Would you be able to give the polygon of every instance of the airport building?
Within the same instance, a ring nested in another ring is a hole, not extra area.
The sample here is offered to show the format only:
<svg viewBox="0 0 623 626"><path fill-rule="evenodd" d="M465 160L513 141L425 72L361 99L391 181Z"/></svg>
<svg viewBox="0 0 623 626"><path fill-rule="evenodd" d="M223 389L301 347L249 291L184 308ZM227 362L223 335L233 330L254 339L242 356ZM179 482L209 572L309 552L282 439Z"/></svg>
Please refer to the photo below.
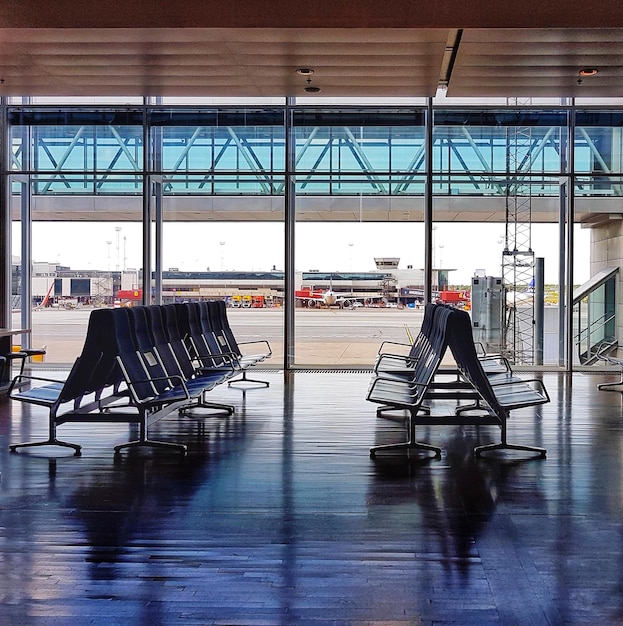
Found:
<svg viewBox="0 0 623 626"><path fill-rule="evenodd" d="M331 291L339 300L339 307L349 307L356 303L372 306L423 304L424 298L424 270L410 267L399 269L400 258L377 258L377 272L321 272L317 270L296 273L296 306L319 306L324 304L321 295ZM32 299L35 306L59 306L70 307L85 304L97 306L104 304L142 304L142 272L135 270L76 270L53 263L34 263L31 282ZM281 306L285 303L284 273L280 271L262 272L227 271L185 272L175 268L170 268L162 273L162 303L186 301L223 300L231 307L254 308ZM18 309L21 301L20 262L14 258L12 270L12 300ZM435 294L448 289L448 277L452 270L433 270Z"/></svg>

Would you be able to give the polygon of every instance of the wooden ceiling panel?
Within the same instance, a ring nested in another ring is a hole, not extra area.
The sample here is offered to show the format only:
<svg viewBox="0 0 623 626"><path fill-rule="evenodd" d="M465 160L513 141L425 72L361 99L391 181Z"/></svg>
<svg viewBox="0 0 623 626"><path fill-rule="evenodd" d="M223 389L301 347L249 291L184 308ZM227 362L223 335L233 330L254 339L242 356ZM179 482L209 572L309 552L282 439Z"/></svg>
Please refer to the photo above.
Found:
<svg viewBox="0 0 623 626"><path fill-rule="evenodd" d="M620 85L623 74L623 31L619 29L512 29L498 30L474 29L463 32L448 88L448 96L463 97L615 97L621 95ZM584 68L594 68L599 71L595 76L581 77L578 72Z"/></svg>
<svg viewBox="0 0 623 626"><path fill-rule="evenodd" d="M31 96L204 96L209 97L304 96L307 79L296 74L297 67L313 68L312 85L321 88L320 97L434 97L439 85L447 85L447 95L461 97L618 97L623 72L623 28L477 28L473 29L337 27L311 28L204 28L200 19L194 28L127 27L95 28L62 28L0 27L0 95ZM6 8L10 3L0 3L0 24L22 24L22 18ZM58 10L85 11L70 0L57 0ZM597 76L579 79L578 71L585 66L599 69ZM34 10L35 0L20 0L19 4L25 11ZM392 4L388 19L395 17L396 6ZM53 4L41 0L42 12ZM353 26L361 25L359 14L353 18ZM405 8L405 24L411 23ZM4 10L8 20L1 22ZM464 11L457 7L457 18Z"/></svg>
<svg viewBox="0 0 623 626"><path fill-rule="evenodd" d="M313 67L312 85L322 88L322 95L331 97L380 95L431 96L435 94L447 36L445 30L383 29L158 29L0 29L0 93L5 95L178 96L274 96L305 95L306 78L295 74L298 67Z"/></svg>

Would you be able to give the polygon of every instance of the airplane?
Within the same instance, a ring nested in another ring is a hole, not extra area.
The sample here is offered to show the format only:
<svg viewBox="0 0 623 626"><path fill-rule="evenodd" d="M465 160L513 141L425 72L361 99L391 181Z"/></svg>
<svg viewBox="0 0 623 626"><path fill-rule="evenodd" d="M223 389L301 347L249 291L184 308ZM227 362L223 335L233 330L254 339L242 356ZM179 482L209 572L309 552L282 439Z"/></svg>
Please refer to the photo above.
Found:
<svg viewBox="0 0 623 626"><path fill-rule="evenodd" d="M521 305L530 305L534 300L534 293L527 291L520 292L514 291L506 291L506 308L512 308Z"/></svg>
<svg viewBox="0 0 623 626"><path fill-rule="evenodd" d="M341 308L349 308L361 306L363 299L352 295L344 295L334 292L331 288L327 290L314 290L311 288L303 288L295 291L295 299L302 301L304 305L310 308L324 306L328 307L337 306Z"/></svg>
<svg viewBox="0 0 623 626"><path fill-rule="evenodd" d="M535 280L533 277L532 279L526 288L522 291L506 290L506 306L511 308L520 304L532 304L535 296Z"/></svg>

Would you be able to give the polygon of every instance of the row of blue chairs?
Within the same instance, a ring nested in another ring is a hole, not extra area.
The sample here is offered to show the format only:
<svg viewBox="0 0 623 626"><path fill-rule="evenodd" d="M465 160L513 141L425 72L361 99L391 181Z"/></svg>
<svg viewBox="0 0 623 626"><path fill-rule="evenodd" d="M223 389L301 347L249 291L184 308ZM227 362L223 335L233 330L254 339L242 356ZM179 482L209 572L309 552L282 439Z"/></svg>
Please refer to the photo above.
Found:
<svg viewBox="0 0 623 626"><path fill-rule="evenodd" d="M210 403L205 396L219 384L235 382L268 385L266 381L256 381L247 377L246 370L272 356L270 346L267 341L253 342L259 349L252 353L244 353L229 325L225 303L216 301L113 309L97 309L91 312L83 349L64 381L20 374L12 381L8 394L13 400L47 407L49 412L49 431L47 440L11 444L10 451L26 447L55 445L72 448L77 456L81 454L81 445L57 439L57 426L71 422L121 422L136 423L139 427L138 439L115 446L115 454L128 447L145 446L170 448L186 454L186 446L176 443L155 441L148 438L148 426L174 411L185 412L199 408L219 409L230 415L234 410L233 406Z"/></svg>
<svg viewBox="0 0 623 626"><path fill-rule="evenodd" d="M383 416L389 411L407 411L409 423L409 439L405 442L375 446L369 451L373 458L380 451L400 450L420 450L431 451L439 458L442 452L441 448L416 439L416 426L447 425L496 425L501 431L500 441L474 448L475 456L491 450L518 450L536 453L543 459L546 455L545 448L509 443L507 439L507 424L512 410L541 405L550 401L541 379L524 379L513 372L508 362L500 356L488 357L479 355L473 337L470 317L467 312L443 305L427 304L421 330L406 354L388 352L390 344L383 344L379 350L366 400L382 405L376 415ZM451 414L433 411L436 400L452 400L456 402ZM444 364L444 358L449 348L455 364Z"/></svg>

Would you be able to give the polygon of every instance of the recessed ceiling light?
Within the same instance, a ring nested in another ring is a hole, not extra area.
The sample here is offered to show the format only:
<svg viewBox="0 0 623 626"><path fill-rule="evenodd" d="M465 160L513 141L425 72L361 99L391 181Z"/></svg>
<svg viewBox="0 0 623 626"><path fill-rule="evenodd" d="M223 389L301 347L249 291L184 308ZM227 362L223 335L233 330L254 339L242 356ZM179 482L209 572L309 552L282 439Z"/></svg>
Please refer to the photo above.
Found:
<svg viewBox="0 0 623 626"><path fill-rule="evenodd" d="M300 75L307 76L314 74L314 70L310 68L300 68L296 70L296 73Z"/></svg>
<svg viewBox="0 0 623 626"><path fill-rule="evenodd" d="M584 68L579 71L579 75L583 77L593 76L597 74L598 70L594 68Z"/></svg>
<svg viewBox="0 0 623 626"><path fill-rule="evenodd" d="M312 86L307 86L306 88L305 86L305 91L309 93L317 93L321 91L321 88Z"/></svg>

